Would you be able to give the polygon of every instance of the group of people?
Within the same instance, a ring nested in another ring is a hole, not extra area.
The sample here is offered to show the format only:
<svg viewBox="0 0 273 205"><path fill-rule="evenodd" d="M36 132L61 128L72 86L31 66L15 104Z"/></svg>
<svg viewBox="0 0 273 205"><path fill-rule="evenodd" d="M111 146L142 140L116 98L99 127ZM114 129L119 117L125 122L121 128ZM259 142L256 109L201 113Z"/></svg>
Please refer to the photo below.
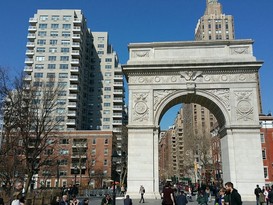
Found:
<svg viewBox="0 0 273 205"><path fill-rule="evenodd" d="M88 198L84 198L81 202L74 194L70 200L69 201L69 196L65 194L64 194L61 199L59 196L55 196L52 201L51 204L52 205L88 205L89 201L89 199Z"/></svg>
<svg viewBox="0 0 273 205"><path fill-rule="evenodd" d="M179 189L178 194L175 194L174 190L169 182L167 182L167 183L164 187L161 194L162 201L162 205L175 205L173 204L180 205L186 205L188 202L187 198L184 192L185 191L180 190Z"/></svg>
<svg viewBox="0 0 273 205"><path fill-rule="evenodd" d="M254 189L254 193L256 197L256 205L264 205L262 204L266 203L266 205L271 204L273 204L273 185L270 187L263 187L262 189L258 186L260 185L256 185L256 188Z"/></svg>

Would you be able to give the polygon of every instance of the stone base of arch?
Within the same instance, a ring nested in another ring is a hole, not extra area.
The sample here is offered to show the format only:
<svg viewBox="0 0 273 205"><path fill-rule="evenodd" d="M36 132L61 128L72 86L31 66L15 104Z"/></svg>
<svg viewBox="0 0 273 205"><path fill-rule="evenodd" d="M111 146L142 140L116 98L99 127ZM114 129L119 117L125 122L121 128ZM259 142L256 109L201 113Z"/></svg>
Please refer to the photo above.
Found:
<svg viewBox="0 0 273 205"><path fill-rule="evenodd" d="M159 181L158 158L158 133L154 126L132 126L128 128L128 164L128 175L127 180L128 186L127 193L131 198L135 199L140 198L139 190L141 185L143 185L145 189L145 193L144 198L153 199L160 199L159 186Z"/></svg>

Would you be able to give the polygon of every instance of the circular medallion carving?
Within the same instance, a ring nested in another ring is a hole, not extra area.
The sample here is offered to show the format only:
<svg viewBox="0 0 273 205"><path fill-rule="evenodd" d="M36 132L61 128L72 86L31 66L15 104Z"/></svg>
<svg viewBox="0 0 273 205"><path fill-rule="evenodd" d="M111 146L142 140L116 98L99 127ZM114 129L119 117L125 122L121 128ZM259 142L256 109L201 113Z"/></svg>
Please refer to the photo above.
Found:
<svg viewBox="0 0 273 205"><path fill-rule="evenodd" d="M239 76L239 80L244 81L246 80L246 76L242 74Z"/></svg>
<svg viewBox="0 0 273 205"><path fill-rule="evenodd" d="M176 82L177 80L178 79L174 76L172 76L171 79L172 82Z"/></svg>
<svg viewBox="0 0 273 205"><path fill-rule="evenodd" d="M239 101L238 105L237 105L240 112L244 113L248 113L251 109L251 105L250 102L249 102L246 100L243 100Z"/></svg>
<svg viewBox="0 0 273 205"><path fill-rule="evenodd" d="M228 79L227 75L222 75L221 77L222 81L227 81Z"/></svg>
<svg viewBox="0 0 273 205"><path fill-rule="evenodd" d="M141 83L145 82L144 81L144 78L143 77L139 77L138 81Z"/></svg>
<svg viewBox="0 0 273 205"><path fill-rule="evenodd" d="M204 78L205 81L210 81L211 79L207 74Z"/></svg>
<svg viewBox="0 0 273 205"><path fill-rule="evenodd" d="M135 110L138 114L142 114L146 112L147 110L147 105L143 102L137 102L135 105Z"/></svg>
<svg viewBox="0 0 273 205"><path fill-rule="evenodd" d="M160 82L160 78L159 77L155 77L155 82Z"/></svg>

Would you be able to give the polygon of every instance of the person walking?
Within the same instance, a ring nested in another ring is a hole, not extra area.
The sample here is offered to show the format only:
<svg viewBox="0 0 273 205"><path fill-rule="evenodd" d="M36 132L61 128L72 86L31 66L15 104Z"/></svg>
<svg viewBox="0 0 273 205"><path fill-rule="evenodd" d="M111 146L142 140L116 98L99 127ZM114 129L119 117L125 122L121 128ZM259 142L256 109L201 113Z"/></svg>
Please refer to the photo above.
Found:
<svg viewBox="0 0 273 205"><path fill-rule="evenodd" d="M224 205L224 201L225 193L226 192L225 188L222 188L218 191L220 192L215 195L218 195L214 197L216 197L215 200L215 205Z"/></svg>
<svg viewBox="0 0 273 205"><path fill-rule="evenodd" d="M186 195L185 196L184 191L180 190L178 196L177 194L176 198L175 202L176 200L176 205L186 205L188 202Z"/></svg>
<svg viewBox="0 0 273 205"><path fill-rule="evenodd" d="M162 194L162 205L174 205L175 203L174 192L169 182L167 182L167 183L163 189Z"/></svg>
<svg viewBox="0 0 273 205"><path fill-rule="evenodd" d="M225 182L226 194L226 195L224 199L225 199L224 201L225 203L229 203L229 205L242 205L241 195L238 192L233 186L233 183L231 182L227 182L226 184Z"/></svg>
<svg viewBox="0 0 273 205"><path fill-rule="evenodd" d="M207 205L208 199L208 198L204 190L202 189L201 189L198 194L197 199L198 204L201 205Z"/></svg>
<svg viewBox="0 0 273 205"><path fill-rule="evenodd" d="M132 205L132 203L133 205L132 200L129 195L126 195L126 198L124 200L124 205Z"/></svg>
<svg viewBox="0 0 273 205"><path fill-rule="evenodd" d="M141 195L141 197L139 203L142 203L140 202L145 203L144 200L145 189L143 185L141 185L140 188L139 192Z"/></svg>
<svg viewBox="0 0 273 205"><path fill-rule="evenodd" d="M254 193L256 197L256 205L259 205L260 203L260 199L259 201L260 195L262 192L261 188L258 186L260 185L256 185L256 188L254 189Z"/></svg>

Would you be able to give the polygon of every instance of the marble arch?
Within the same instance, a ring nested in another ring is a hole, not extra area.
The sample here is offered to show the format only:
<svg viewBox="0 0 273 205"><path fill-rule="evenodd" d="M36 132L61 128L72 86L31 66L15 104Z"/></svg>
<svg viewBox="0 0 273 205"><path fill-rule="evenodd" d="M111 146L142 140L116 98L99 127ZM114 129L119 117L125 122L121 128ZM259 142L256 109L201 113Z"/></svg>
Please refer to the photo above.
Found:
<svg viewBox="0 0 273 205"><path fill-rule="evenodd" d="M129 93L128 146L128 194L133 198L139 198L139 186L144 184L146 198L159 198L158 147L159 123L162 116L169 107L180 102L189 103L194 102L202 105L214 113L221 128L221 147L223 170L223 182L231 181L240 192L244 200L254 200L253 191L257 183L263 186L265 182L264 178L260 136L259 115L261 108L258 71L264 62L257 60L253 53L253 40L233 40L231 41L203 41L169 42L133 43L129 44L129 60L122 67L128 83Z"/></svg>

